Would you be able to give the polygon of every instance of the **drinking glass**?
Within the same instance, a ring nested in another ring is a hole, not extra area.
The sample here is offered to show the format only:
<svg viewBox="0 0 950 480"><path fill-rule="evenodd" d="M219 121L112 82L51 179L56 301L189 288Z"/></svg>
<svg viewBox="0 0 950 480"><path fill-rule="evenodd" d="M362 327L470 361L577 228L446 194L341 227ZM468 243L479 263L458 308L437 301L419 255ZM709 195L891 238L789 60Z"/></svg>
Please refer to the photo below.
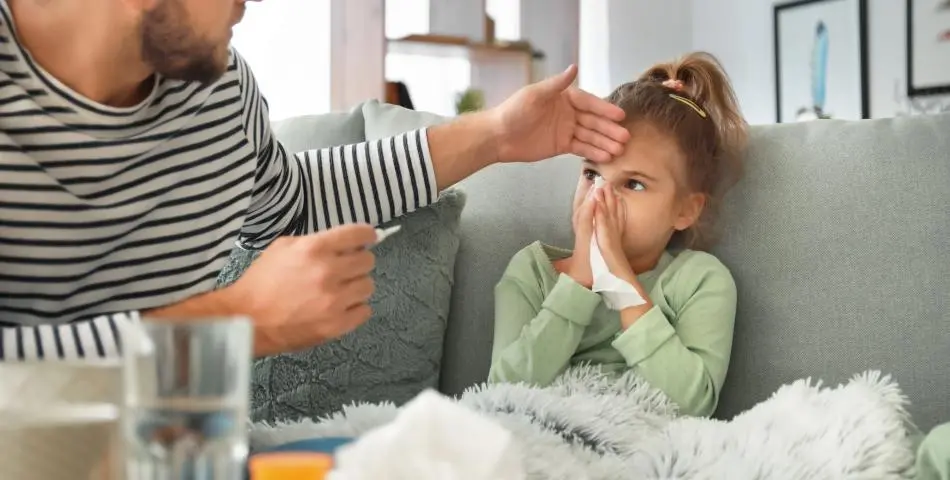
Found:
<svg viewBox="0 0 950 480"><path fill-rule="evenodd" d="M247 423L249 396L249 374L252 357L252 325L246 318L226 317L157 322L146 319L125 340L123 431L127 480L235 480L243 478L244 466L248 452Z"/></svg>

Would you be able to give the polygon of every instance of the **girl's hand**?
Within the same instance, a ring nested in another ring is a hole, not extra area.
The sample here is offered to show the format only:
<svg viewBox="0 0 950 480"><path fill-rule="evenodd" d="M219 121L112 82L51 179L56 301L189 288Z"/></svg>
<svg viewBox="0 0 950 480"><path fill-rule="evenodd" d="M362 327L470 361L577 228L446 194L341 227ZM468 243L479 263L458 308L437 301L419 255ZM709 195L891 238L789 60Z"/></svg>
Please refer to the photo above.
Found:
<svg viewBox="0 0 950 480"><path fill-rule="evenodd" d="M572 220L575 237L575 244L573 254L564 273L571 277L577 283L589 289L593 286L593 277L590 262L590 246L593 233L594 211L596 201L592 190L573 214Z"/></svg>
<svg viewBox="0 0 950 480"><path fill-rule="evenodd" d="M625 225L623 206L613 189L609 187L599 189L595 194L596 204L594 210L594 222L598 245L607 266L612 274L636 286L638 282L635 274L623 250L622 243L622 237Z"/></svg>
<svg viewBox="0 0 950 480"><path fill-rule="evenodd" d="M595 230L599 247L606 264L612 274L632 285L647 303L637 306L629 307L621 311L621 326L623 330L627 329L653 307L648 295L644 290L623 251L622 238L625 227L625 218L623 205L611 188L606 188L597 192L597 200L595 210Z"/></svg>

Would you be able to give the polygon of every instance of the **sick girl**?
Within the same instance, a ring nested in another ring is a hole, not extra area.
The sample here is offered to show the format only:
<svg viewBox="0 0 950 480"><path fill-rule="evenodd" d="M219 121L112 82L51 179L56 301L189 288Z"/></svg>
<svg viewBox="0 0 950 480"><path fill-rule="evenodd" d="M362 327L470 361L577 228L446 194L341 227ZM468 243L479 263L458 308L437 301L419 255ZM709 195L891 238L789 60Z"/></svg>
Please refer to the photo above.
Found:
<svg viewBox="0 0 950 480"><path fill-rule="evenodd" d="M625 124L632 136L623 154L604 164L584 161L577 185L573 209L574 248L570 250L535 242L515 255L495 289L496 316L490 382L522 382L544 386L573 365L592 364L613 376L631 369L665 394L687 415L708 416L715 410L729 365L737 300L736 287L728 268L707 251L714 239L714 223L722 197L739 177L739 167L747 137L747 123L742 117L730 82L716 59L706 53L693 53L673 62L653 66L636 80L618 87L607 99L626 112ZM641 301L612 309L592 289L594 282L590 258L593 238L610 273L636 291Z"/></svg>

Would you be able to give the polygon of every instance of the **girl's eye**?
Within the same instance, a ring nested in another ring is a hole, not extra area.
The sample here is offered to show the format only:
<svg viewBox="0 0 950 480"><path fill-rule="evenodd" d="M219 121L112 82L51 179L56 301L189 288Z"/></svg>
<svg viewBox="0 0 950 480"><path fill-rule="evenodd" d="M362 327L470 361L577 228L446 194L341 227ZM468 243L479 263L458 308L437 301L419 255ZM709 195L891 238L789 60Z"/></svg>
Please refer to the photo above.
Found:
<svg viewBox="0 0 950 480"><path fill-rule="evenodd" d="M631 180L627 183L626 188L627 188L634 191L641 191L645 190L645 186L643 183L636 180Z"/></svg>
<svg viewBox="0 0 950 480"><path fill-rule="evenodd" d="M583 177L589 181L593 181L599 175L597 172L590 169L585 169L583 172Z"/></svg>

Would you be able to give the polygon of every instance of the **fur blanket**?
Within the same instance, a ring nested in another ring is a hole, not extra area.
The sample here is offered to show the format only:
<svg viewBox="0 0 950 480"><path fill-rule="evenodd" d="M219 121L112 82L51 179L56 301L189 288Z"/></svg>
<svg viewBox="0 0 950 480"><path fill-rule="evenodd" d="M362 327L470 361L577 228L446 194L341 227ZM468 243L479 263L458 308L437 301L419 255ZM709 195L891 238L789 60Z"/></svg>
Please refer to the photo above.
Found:
<svg viewBox="0 0 950 480"><path fill-rule="evenodd" d="M721 479L904 479L913 477L914 456L905 399L894 380L877 372L864 373L832 389L806 379L782 387L770 398L728 422L718 420L680 416L667 398L631 373L618 380L608 380L595 369L583 368L570 371L548 388L534 388L523 385L489 385L470 390L458 402L499 422L520 439L528 478L547 479ZM398 409L391 404L349 406L337 414L319 421L280 425L254 424L251 433L252 447L259 448L314 437L357 436L394 419Z"/></svg>

